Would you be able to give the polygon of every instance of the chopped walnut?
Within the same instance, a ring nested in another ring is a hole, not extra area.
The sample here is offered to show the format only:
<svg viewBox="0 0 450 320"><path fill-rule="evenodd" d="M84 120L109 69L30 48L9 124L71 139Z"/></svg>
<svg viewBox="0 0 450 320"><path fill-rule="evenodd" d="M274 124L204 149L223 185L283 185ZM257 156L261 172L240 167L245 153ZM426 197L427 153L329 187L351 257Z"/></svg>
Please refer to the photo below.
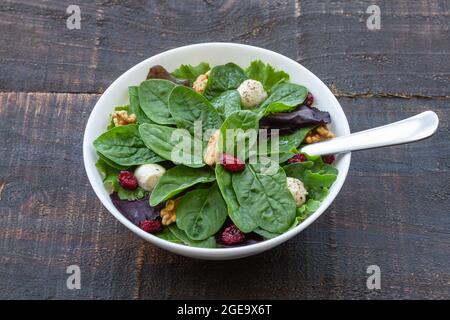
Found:
<svg viewBox="0 0 450 320"><path fill-rule="evenodd" d="M199 75L193 84L193 89L198 93L202 94L204 91L205 90L208 79L210 72L211 71L209 71L204 74Z"/></svg>
<svg viewBox="0 0 450 320"><path fill-rule="evenodd" d="M136 122L136 116L134 113L129 115L128 114L126 110L119 110L121 111L116 111L111 114L111 116L113 120L115 126L119 126L124 125L131 124Z"/></svg>
<svg viewBox="0 0 450 320"><path fill-rule="evenodd" d="M178 198L174 200L168 200L166 203L165 208L160 211L160 215L162 218L162 224L165 225L170 225L170 224L175 222L176 220L176 207L178 204L181 198Z"/></svg>
<svg viewBox="0 0 450 320"><path fill-rule="evenodd" d="M305 141L308 144L314 143L330 139L335 137L334 133L325 125L320 125L314 129L306 136Z"/></svg>

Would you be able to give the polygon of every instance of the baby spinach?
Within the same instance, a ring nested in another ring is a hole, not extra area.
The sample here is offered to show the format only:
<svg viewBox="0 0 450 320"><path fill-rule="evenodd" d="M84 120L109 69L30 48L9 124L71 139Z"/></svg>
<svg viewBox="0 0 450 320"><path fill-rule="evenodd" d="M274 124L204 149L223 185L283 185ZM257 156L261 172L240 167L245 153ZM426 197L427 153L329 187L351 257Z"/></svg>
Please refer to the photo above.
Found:
<svg viewBox="0 0 450 320"><path fill-rule="evenodd" d="M192 186L199 183L207 183L215 180L215 174L210 168L192 168L181 165L172 168L165 172L152 192L150 199L150 205L155 206L160 203L173 197Z"/></svg>
<svg viewBox="0 0 450 320"><path fill-rule="evenodd" d="M206 239L205 240L197 241L190 239L185 232L177 227L176 224L172 224L168 226L168 228L173 235L179 240L185 244L191 246L195 247L208 248L216 248L217 246L216 240L213 236Z"/></svg>
<svg viewBox="0 0 450 320"><path fill-rule="evenodd" d="M176 222L177 226L184 231L190 239L198 241L207 239L219 231L226 219L227 215L227 208L217 185L216 183L209 189L197 189L189 192L184 195L177 206L176 215L177 215Z"/></svg>
<svg viewBox="0 0 450 320"><path fill-rule="evenodd" d="M147 148L141 138L139 132L138 125L132 124L128 125L120 126L113 128L99 136L93 143L96 150L106 158L119 165L127 167L136 165L159 162L164 160L152 151Z"/></svg>
<svg viewBox="0 0 450 320"><path fill-rule="evenodd" d="M194 122L201 122L201 126L202 134L209 132L211 133L220 128L222 120L219 114L207 99L190 88L182 86L177 86L171 93L169 97L169 110L178 128L186 128L192 135L196 135ZM204 139L207 143L209 137L205 135Z"/></svg>
<svg viewBox="0 0 450 320"><path fill-rule="evenodd" d="M147 147L154 151L158 155L163 158L174 162L183 164L187 166L195 168L204 166L201 150L202 145L201 141L191 136L187 130L152 124L144 124L139 127L139 131L143 141Z"/></svg>
<svg viewBox="0 0 450 320"><path fill-rule="evenodd" d="M199 76L206 73L210 68L209 64L205 62L202 62L195 66L191 65L181 65L179 68L172 72L172 75L177 78L181 79L185 79L189 80L191 87L193 83L197 78Z"/></svg>
<svg viewBox="0 0 450 320"><path fill-rule="evenodd" d="M250 65L245 71L249 78L261 82L266 90L267 91L271 91L272 87L279 83L289 80L289 75L283 71L276 71L270 64L266 64L260 60L252 61Z"/></svg>
<svg viewBox="0 0 450 320"><path fill-rule="evenodd" d="M219 95L223 92L228 90L237 89L242 82L248 78L244 71L240 67L233 63L226 63L228 64L216 66L212 68L210 73L208 79L204 93L204 96L210 100L215 97Z"/></svg>
<svg viewBox="0 0 450 320"><path fill-rule="evenodd" d="M149 123L153 123L153 121L149 119L143 111L140 105L139 98L139 87L135 86L131 86L128 88L129 96L129 103L130 101L129 113L135 113L138 124Z"/></svg>
<svg viewBox="0 0 450 320"><path fill-rule="evenodd" d="M257 111L260 116L265 116L271 113L285 112L289 112L293 110L304 102L307 96L308 90L303 86L291 83L280 83L274 87L269 97L258 107Z"/></svg>
<svg viewBox="0 0 450 320"><path fill-rule="evenodd" d="M121 170L125 170L129 168L129 166L122 166L115 163L104 156L101 153L97 152L98 157L103 161L109 166L115 169Z"/></svg>
<svg viewBox="0 0 450 320"><path fill-rule="evenodd" d="M233 112L241 110L241 106L240 95L237 90L229 90L225 91L218 96L212 99L211 102L214 107L219 113L223 118L227 118Z"/></svg>
<svg viewBox="0 0 450 320"><path fill-rule="evenodd" d="M151 79L149 80L143 81L139 87L139 99L141 108L149 119L156 123L161 124L171 125L175 123L170 114L168 107L168 102L169 96L175 85L173 82L161 79Z"/></svg>
<svg viewBox="0 0 450 320"><path fill-rule="evenodd" d="M233 113L225 120L220 129L219 151L225 153L236 155L242 160L246 160L254 152L256 152L255 147L256 147L258 130L258 118L256 114L249 110L242 110Z"/></svg>
<svg viewBox="0 0 450 320"><path fill-rule="evenodd" d="M268 240L276 237L280 235L282 234L280 233L276 233L270 232L266 230L259 228L258 228L253 231L253 232L259 235Z"/></svg>
<svg viewBox="0 0 450 320"><path fill-rule="evenodd" d="M162 231L158 233L155 234L155 236L167 241L180 244L183 244L183 241L182 241L175 236L169 229L168 227L164 227Z"/></svg>
<svg viewBox="0 0 450 320"><path fill-rule="evenodd" d="M281 233L287 230L294 220L296 207L295 202L287 187L286 176L282 168L275 164L278 168L274 174L270 175L265 172L267 168L266 165L258 164L247 164L243 172L228 174L220 166L216 166L216 177L223 196L228 206L228 212L230 217L239 229L245 232L250 232L259 227L270 232L277 233Z"/></svg>

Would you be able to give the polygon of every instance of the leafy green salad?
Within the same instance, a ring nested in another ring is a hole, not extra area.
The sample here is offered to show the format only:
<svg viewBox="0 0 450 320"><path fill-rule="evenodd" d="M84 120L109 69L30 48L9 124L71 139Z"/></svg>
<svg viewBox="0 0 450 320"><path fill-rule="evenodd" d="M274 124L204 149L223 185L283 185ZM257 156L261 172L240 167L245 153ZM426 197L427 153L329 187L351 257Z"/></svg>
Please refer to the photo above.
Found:
<svg viewBox="0 0 450 320"><path fill-rule="evenodd" d="M206 62L195 65L183 65L171 72L159 65L151 67L146 80L128 88L129 104L116 107L111 114L107 128L93 143L98 156L97 168L114 204L122 214L143 230L168 241L191 246L208 248L242 246L273 238L297 226L318 208L336 179L338 172L334 166L335 156L312 156L299 152L303 144L313 143L335 137L327 125L332 122L329 114L315 107L313 94L304 86L289 82L289 74L259 60L254 60L245 68L229 63L212 67Z"/></svg>

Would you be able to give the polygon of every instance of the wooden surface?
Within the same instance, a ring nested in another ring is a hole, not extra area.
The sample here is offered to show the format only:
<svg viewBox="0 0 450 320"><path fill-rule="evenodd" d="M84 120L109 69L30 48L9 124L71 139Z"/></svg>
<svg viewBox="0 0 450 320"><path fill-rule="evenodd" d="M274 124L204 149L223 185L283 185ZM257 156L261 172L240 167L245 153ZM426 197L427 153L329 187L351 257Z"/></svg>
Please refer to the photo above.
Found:
<svg viewBox="0 0 450 320"><path fill-rule="evenodd" d="M0 298L9 299L91 298L96 299L234 298L345 299L418 298L450 298L450 0L395 1L287 1L190 0L186 1L78 1L82 18L80 31L66 29L66 7L74 1L51 1L5 0L0 3L0 230ZM318 220L298 236L277 248L257 256L237 261L211 262L188 259L164 251L145 242L126 229L105 210L89 185L82 163L82 135L89 113L105 88L124 71L143 59L165 50L187 44L208 41L229 41L256 45L277 51L302 63L333 89L346 112L353 132L401 119L429 109L436 111L441 121L437 134L428 140L408 145L354 153L348 179L336 200ZM374 2L381 7L381 30L371 31L366 28L366 8ZM82 273L81 290L67 290L66 267L79 264ZM381 290L368 290L366 268L374 264L381 267Z"/></svg>

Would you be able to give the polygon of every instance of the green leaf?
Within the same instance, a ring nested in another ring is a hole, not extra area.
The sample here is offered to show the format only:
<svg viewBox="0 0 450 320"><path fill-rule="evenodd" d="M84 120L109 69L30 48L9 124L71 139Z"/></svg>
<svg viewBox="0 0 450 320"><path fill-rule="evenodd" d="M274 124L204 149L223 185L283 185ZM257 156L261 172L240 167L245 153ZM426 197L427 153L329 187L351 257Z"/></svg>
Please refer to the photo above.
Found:
<svg viewBox="0 0 450 320"><path fill-rule="evenodd" d="M102 179L105 188L109 194L112 194L113 192L117 192L120 186L118 182L118 178L119 170L108 165L105 161L100 158L99 158L96 163L96 167Z"/></svg>
<svg viewBox="0 0 450 320"><path fill-rule="evenodd" d="M270 232L266 230L259 228L258 228L253 231L253 232L259 235L268 240L276 237L282 234L279 233L276 233Z"/></svg>
<svg viewBox="0 0 450 320"><path fill-rule="evenodd" d="M153 124L142 124L139 128L140 135L146 146L152 150L158 155L163 158L173 162L183 164L190 167L196 168L204 166L202 154L202 141L191 136L189 132L185 129L181 129Z"/></svg>
<svg viewBox="0 0 450 320"><path fill-rule="evenodd" d="M248 78L244 71L240 67L233 63L226 63L228 64L217 66L212 68L210 73L208 79L204 93L204 96L209 100L219 95L223 92L228 90L237 89L242 82Z"/></svg>
<svg viewBox="0 0 450 320"><path fill-rule="evenodd" d="M138 89L140 105L146 116L154 122L160 124L172 125L176 123L172 118L168 108L168 102L169 96L175 85L173 82L161 79L151 79L142 82Z"/></svg>
<svg viewBox="0 0 450 320"><path fill-rule="evenodd" d="M199 189L191 191L184 195L177 206L176 215L176 223L179 228L185 231L186 235L191 239L197 241L206 239L212 236L219 231L226 219L227 215L227 207L216 184L209 189Z"/></svg>
<svg viewBox="0 0 450 320"><path fill-rule="evenodd" d="M224 121L220 129L219 148L219 153L226 153L234 155L244 161L253 153L256 153L256 147L259 123L258 118L255 113L249 110L242 110L233 113Z"/></svg>
<svg viewBox="0 0 450 320"><path fill-rule="evenodd" d="M190 88L183 86L177 86L171 93L169 97L169 110L178 128L183 128L188 130L192 135L202 139L207 142L211 134L221 126L222 120L219 114L209 101L203 96L199 94ZM201 132L197 133L195 130L195 122L200 125ZM207 136L206 133L210 133Z"/></svg>
<svg viewBox="0 0 450 320"><path fill-rule="evenodd" d="M258 107L257 111L261 118L271 113L284 112L289 112L293 110L304 102L307 96L308 90L303 86L291 83L280 83L274 87L270 96Z"/></svg>
<svg viewBox="0 0 450 320"><path fill-rule="evenodd" d="M124 189L123 187L119 186L118 190L117 191L119 199L124 200L132 201L144 198L147 194L147 192L143 189L139 187L137 189L133 190ZM116 179L117 181L117 176Z"/></svg>
<svg viewBox="0 0 450 320"><path fill-rule="evenodd" d="M171 198L194 185L200 183L207 183L215 180L215 174L210 168L192 168L180 165L167 170L157 184L151 194L150 201L150 206L155 206L162 202Z"/></svg>
<svg viewBox="0 0 450 320"><path fill-rule="evenodd" d="M283 71L276 71L271 65L263 63L261 60L256 60L251 62L250 66L245 70L249 78L261 82L266 90L266 91L270 91L273 87L279 83L289 80L289 75Z"/></svg>
<svg viewBox="0 0 450 320"><path fill-rule="evenodd" d="M190 81L190 83L191 87L193 83L197 78L199 76L206 73L210 68L209 64L205 62L202 62L195 66L189 65L181 65L179 68L172 72L172 75L177 78L182 79L186 79Z"/></svg>
<svg viewBox="0 0 450 320"><path fill-rule="evenodd" d="M217 244L214 237L211 237L205 240L199 241L192 240L187 236L185 232L177 227L176 224L172 224L168 226L168 227L170 231L175 237L185 244L191 246L195 247L208 248L216 248Z"/></svg>
<svg viewBox="0 0 450 320"><path fill-rule="evenodd" d="M109 130L98 137L93 143L94 147L98 153L102 154L106 158L120 166L128 167L131 166L159 162L164 160L146 147L139 134L138 125L132 124L130 125L119 126Z"/></svg>
<svg viewBox="0 0 450 320"><path fill-rule="evenodd" d="M244 232L250 232L259 227L265 230L275 233L281 233L285 231L292 225L295 215L296 206L293 198L287 187L286 176L282 168L275 163L271 162L270 164L276 166L277 170L270 175L265 171L268 169L266 165L259 164L247 164L245 170L241 172L230 174L220 168L223 166L216 166L216 178L223 196L228 206L228 213L230 217L239 229Z"/></svg>
<svg viewBox="0 0 450 320"><path fill-rule="evenodd" d="M154 123L153 121L149 119L143 111L140 105L139 98L139 87L135 86L130 86L128 89L129 95L130 107L129 109L130 113L135 113L138 124L149 123Z"/></svg>
<svg viewBox="0 0 450 320"><path fill-rule="evenodd" d="M234 112L241 110L241 106L240 95L237 90L229 90L222 93L218 96L212 99L211 102L212 104L223 118L226 118Z"/></svg>
<svg viewBox="0 0 450 320"><path fill-rule="evenodd" d="M154 235L164 240L175 243L182 244L184 243L179 239L170 231L168 227L164 227L163 231L160 232Z"/></svg>

